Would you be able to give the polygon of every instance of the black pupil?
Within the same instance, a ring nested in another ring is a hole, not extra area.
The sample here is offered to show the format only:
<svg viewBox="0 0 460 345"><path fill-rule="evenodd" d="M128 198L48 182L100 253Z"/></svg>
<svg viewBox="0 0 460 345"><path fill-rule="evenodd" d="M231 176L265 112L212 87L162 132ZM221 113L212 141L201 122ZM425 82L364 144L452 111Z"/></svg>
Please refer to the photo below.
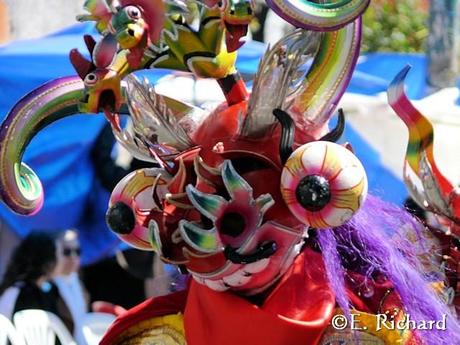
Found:
<svg viewBox="0 0 460 345"><path fill-rule="evenodd" d="M91 74L89 76L88 74L88 79L92 81L93 80L95 79L95 76Z"/></svg>
<svg viewBox="0 0 460 345"><path fill-rule="evenodd" d="M310 175L303 178L298 185L296 189L296 197L298 202L306 209L310 211L318 211L325 207L330 200L331 196L329 185L328 181L324 177L316 175Z"/></svg>
<svg viewBox="0 0 460 345"><path fill-rule="evenodd" d="M223 234L233 237L236 237L242 234L246 226L245 218L240 214L236 212L229 212L224 214L221 220L221 225L220 229Z"/></svg>
<svg viewBox="0 0 460 345"><path fill-rule="evenodd" d="M135 226L135 216L133 212L130 207L123 202L119 201L110 207L107 213L106 218L107 223L112 230L116 233L123 235L130 234Z"/></svg>

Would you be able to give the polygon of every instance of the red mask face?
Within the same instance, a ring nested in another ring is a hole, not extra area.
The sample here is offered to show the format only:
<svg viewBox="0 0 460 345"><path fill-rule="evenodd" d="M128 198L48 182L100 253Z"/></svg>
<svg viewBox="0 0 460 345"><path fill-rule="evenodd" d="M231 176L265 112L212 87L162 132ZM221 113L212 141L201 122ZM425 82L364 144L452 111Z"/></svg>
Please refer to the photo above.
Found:
<svg viewBox="0 0 460 345"><path fill-rule="evenodd" d="M145 169L132 173L119 183L112 195L108 221L112 228L125 241L139 248L156 250L166 262L184 266L196 281L218 291L232 290L249 295L261 292L275 282L290 266L300 250L309 225L315 218L325 221L345 221L357 210L365 195L367 186L365 176L360 174L363 170L356 158L345 148L333 143L317 142L302 146L293 153L283 169L276 164L271 164L266 155L263 159L248 151L233 152L224 150L227 144L215 145L213 151L203 153L214 163L213 167L206 164L201 157L201 149L190 150L177 156L167 169ZM306 188L302 183L310 172L302 168L299 159L310 162L315 174L327 185L309 185L307 195L330 188L327 201L314 195L309 204L304 197L298 200L289 196L286 191L289 187L295 193ZM321 168L320 164L312 164L315 159L329 162L331 169ZM125 228L116 222L118 209L126 213L117 217L124 220ZM280 178L287 171L296 178ZM317 203L314 209L308 207L312 201ZM303 207L305 216L303 220L299 210ZM222 159L230 155L232 159Z"/></svg>
<svg viewBox="0 0 460 345"><path fill-rule="evenodd" d="M165 261L185 266L197 281L219 291L230 289L247 294L253 294L263 290L277 280L291 264L300 250L307 227L294 219L282 201L279 185L280 171L261 160L243 153L233 159L236 165L244 167L239 174L230 160L222 160L222 152L214 153L213 160L221 162L217 168L208 166L199 155L200 149L175 158L175 166L168 171L161 169L146 169L131 173L118 184L112 194L107 220L109 224L121 239L138 248L158 251ZM253 160L253 170L246 171L248 158ZM263 176L268 180L263 183L259 176Z"/></svg>

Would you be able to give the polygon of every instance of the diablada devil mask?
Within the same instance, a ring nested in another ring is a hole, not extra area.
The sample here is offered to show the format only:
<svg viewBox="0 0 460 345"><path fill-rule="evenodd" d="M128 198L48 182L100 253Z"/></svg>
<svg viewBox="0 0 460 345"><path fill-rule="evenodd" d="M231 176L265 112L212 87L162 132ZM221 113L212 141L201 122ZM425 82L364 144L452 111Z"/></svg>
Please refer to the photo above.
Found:
<svg viewBox="0 0 460 345"><path fill-rule="evenodd" d="M339 137L343 128L343 115L334 131L320 137L326 120L314 122L298 110L299 85L293 86L286 82L288 76L300 68L302 51L293 48L313 37L297 31L268 52L262 62L249 102L243 101L231 106L223 105L208 113L200 109L157 94L147 83L129 77L127 93L134 133L116 133L119 142L132 151L150 155L160 164L160 168L145 169L133 172L122 180L113 191L107 216L108 224L120 238L138 248L156 250L165 261L185 267L195 280L217 291L231 290L250 295L264 290L279 278L292 263L301 248L309 227L321 229L340 225L350 219L360 206L367 191L366 175L360 162L347 148L329 141ZM303 126L310 122L309 133Z"/></svg>
<svg viewBox="0 0 460 345"><path fill-rule="evenodd" d="M222 104L211 112L159 95L149 86L130 79L126 91L133 132L128 132L112 120L112 128L117 140L137 158L160 163L160 169L139 171L123 180L114 192L107 218L111 227L123 240L145 249L155 246L165 260L185 267L198 281L218 290L230 288L248 294L257 293L276 280L290 264L299 250L308 227L324 228L341 224L357 210L366 191L366 180L361 165L347 149L327 141L338 137L343 124L340 120L337 130L323 136L329 119L348 82L359 52L361 23L359 18L340 30L322 34L295 30L266 53L260 65L249 100L242 94L241 100ZM32 136L47 124L76 112L85 94L84 81L79 76L52 81L27 95L9 112L0 130L0 192L2 200L12 209L21 214L33 214L40 209L44 197L40 182L33 171L22 163L22 155ZM87 39L94 64L83 60L79 54L73 53L72 61L82 77L111 70L107 59L114 54L98 54L106 51ZM220 85L225 93L231 93L237 83ZM313 57L313 61L305 74L305 63ZM110 102L103 102L110 112Z"/></svg>

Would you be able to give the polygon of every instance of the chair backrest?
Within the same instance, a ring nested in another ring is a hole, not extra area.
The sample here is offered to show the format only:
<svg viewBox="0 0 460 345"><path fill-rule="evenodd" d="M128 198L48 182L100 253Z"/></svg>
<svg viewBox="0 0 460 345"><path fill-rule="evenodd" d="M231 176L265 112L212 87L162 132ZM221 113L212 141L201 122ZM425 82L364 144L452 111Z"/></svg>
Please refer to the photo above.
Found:
<svg viewBox="0 0 460 345"><path fill-rule="evenodd" d="M27 345L54 345L57 337L62 345L76 345L76 344L71 335L63 323L55 314L41 310L29 309L31 310L23 310L15 313L13 318L17 331L21 333L24 337Z"/></svg>
<svg viewBox="0 0 460 345"><path fill-rule="evenodd" d="M0 345L7 345L7 341L9 340L10 344L13 345L25 345L25 343L24 339L17 331L14 327L13 325L8 318L1 314L0 315Z"/></svg>
<svg viewBox="0 0 460 345"><path fill-rule="evenodd" d="M87 345L98 345L103 336L111 324L116 318L113 314L95 312L93 313L87 313L84 318L82 324L83 332Z"/></svg>

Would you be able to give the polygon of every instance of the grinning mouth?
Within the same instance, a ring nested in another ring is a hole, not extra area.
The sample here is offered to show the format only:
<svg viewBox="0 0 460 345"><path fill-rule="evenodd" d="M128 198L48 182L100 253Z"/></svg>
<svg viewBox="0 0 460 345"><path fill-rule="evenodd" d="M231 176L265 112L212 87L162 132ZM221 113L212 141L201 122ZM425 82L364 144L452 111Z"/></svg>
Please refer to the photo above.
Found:
<svg viewBox="0 0 460 345"><path fill-rule="evenodd" d="M115 93L112 90L108 89L102 91L99 97L98 104L98 110L104 110L108 109L111 111L115 111L116 101Z"/></svg>
<svg viewBox="0 0 460 345"><path fill-rule="evenodd" d="M224 252L225 257L233 263L238 264L248 264L256 262L260 260L268 258L274 254L277 249L277 245L275 241L271 241L260 244L254 252L250 254L245 255L237 253L237 249L233 248L230 246L226 246Z"/></svg>

